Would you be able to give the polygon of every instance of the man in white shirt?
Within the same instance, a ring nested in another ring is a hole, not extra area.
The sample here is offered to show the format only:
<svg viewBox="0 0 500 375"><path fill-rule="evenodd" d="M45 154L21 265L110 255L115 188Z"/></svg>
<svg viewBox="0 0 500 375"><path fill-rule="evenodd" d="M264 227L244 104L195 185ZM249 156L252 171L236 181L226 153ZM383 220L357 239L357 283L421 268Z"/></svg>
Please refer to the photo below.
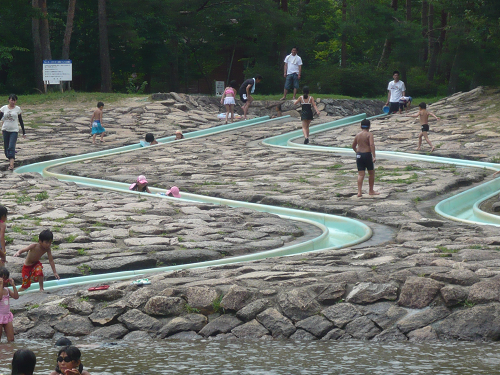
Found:
<svg viewBox="0 0 500 375"><path fill-rule="evenodd" d="M389 113L394 113L399 112L399 102L401 98L405 95L406 88L404 82L399 80L399 71L394 71L393 74L394 81L389 82L387 90L388 90L388 99L385 105L390 105Z"/></svg>
<svg viewBox="0 0 500 375"><path fill-rule="evenodd" d="M286 56L285 60L284 71L284 77L286 78L284 92L284 96L279 100L285 100L289 89L290 91L293 87L293 100L297 99L296 98L297 89L299 88L299 81L301 77L302 62L301 58L297 54L297 48L293 47L290 55Z"/></svg>

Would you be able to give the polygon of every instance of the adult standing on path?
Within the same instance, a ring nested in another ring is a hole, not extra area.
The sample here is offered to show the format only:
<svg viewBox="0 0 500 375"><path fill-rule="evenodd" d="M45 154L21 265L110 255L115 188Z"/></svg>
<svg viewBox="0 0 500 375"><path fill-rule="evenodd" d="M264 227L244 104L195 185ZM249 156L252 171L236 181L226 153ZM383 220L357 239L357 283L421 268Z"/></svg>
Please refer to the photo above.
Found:
<svg viewBox="0 0 500 375"><path fill-rule="evenodd" d="M394 113L399 112L399 101L405 94L406 89L405 85L403 81L399 80L399 71L394 71L393 74L394 81L389 82L387 90L388 90L388 99L385 105L389 105L390 103L389 113Z"/></svg>
<svg viewBox="0 0 500 375"><path fill-rule="evenodd" d="M285 58L284 73L285 81L284 96L279 100L285 100L289 89L290 91L293 87L293 100L295 100L297 91L299 87L299 81L301 77L302 63L301 57L297 55L297 48L293 47L290 54Z"/></svg>
<svg viewBox="0 0 500 375"><path fill-rule="evenodd" d="M23 138L25 138L25 132L24 125L21 114L22 112L20 107L16 105L18 98L16 94L11 94L8 100L10 104L0 107L0 118L3 122L2 131L4 146L4 151L5 155L9 161L9 170L14 170L15 154L15 150L18 137L19 125L20 123L23 133Z"/></svg>
<svg viewBox="0 0 500 375"><path fill-rule="evenodd" d="M244 114L243 120L247 120L247 115L248 109L250 105L253 101L253 97L250 95L255 92L255 87L257 83L261 82L262 76L258 74L254 78L246 79L240 87L238 92L241 100L244 104L242 107Z"/></svg>

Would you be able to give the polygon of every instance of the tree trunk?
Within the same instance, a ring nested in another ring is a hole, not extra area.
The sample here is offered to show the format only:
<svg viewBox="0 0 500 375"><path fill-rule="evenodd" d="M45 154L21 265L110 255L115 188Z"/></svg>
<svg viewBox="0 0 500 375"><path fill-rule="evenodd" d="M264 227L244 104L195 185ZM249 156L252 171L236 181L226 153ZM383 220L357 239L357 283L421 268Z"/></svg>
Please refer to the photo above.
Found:
<svg viewBox="0 0 500 375"><path fill-rule="evenodd" d="M62 59L65 60L69 59L70 44L71 40L73 26L75 11L76 4L76 0L69 0L67 18L66 26L63 43L62 54Z"/></svg>
<svg viewBox="0 0 500 375"><path fill-rule="evenodd" d="M100 58L101 72L101 92L112 92L111 69L109 51L108 37L107 28L106 5L106 0L98 0L98 11L99 33Z"/></svg>
<svg viewBox="0 0 500 375"><path fill-rule="evenodd" d="M426 38L428 29L428 5L427 1L423 0L422 3L421 22L422 30L422 34L423 38ZM424 41L423 46L421 53L421 61L424 65L428 58L428 47L427 42Z"/></svg>
<svg viewBox="0 0 500 375"><path fill-rule="evenodd" d="M386 39L384 45L381 57L377 66L377 68L378 68L382 67L390 54L391 50L391 41L388 39Z"/></svg>
<svg viewBox="0 0 500 375"><path fill-rule="evenodd" d="M345 29L345 25L347 18L347 0L343 0L342 3L342 20L344 24L344 29L342 33L341 40L341 67L344 68L347 66L347 37Z"/></svg>
<svg viewBox="0 0 500 375"><path fill-rule="evenodd" d="M436 33L434 29L434 23L433 19L434 15L434 8L432 4L429 4L428 25L429 29L428 34L429 47L430 57L428 70L427 75L427 80L432 81L436 72L437 64L437 58L439 50L438 43L437 39L435 35Z"/></svg>
<svg viewBox="0 0 500 375"><path fill-rule="evenodd" d="M458 82L460 67L460 60L461 58L460 53L461 49L461 45L459 45L456 52L451 70L450 77L448 85L448 94L450 95L456 93L458 90Z"/></svg>
<svg viewBox="0 0 500 375"><path fill-rule="evenodd" d="M288 0L281 0L281 10L285 12L288 12Z"/></svg>
<svg viewBox="0 0 500 375"><path fill-rule="evenodd" d="M36 88L42 93L44 89L43 76L43 65L42 50L40 36L40 20L37 15L32 18L32 32L33 44L34 58L35 80ZM35 13L39 8L39 0L32 0L32 7Z"/></svg>
<svg viewBox="0 0 500 375"><path fill-rule="evenodd" d="M39 0L39 5L43 16L40 22L40 36L42 51L42 56L44 60L51 60L52 58L51 54L50 41L50 37L48 20L47 7L47 0Z"/></svg>
<svg viewBox="0 0 500 375"><path fill-rule="evenodd" d="M398 10L398 0L391 0L391 6L395 12L396 11Z"/></svg>
<svg viewBox="0 0 500 375"><path fill-rule="evenodd" d="M170 91L179 92L180 88L179 77L179 59L178 42L176 38L172 38L170 42L170 47L172 51L172 55L171 55L169 60L170 70L170 75L169 73L170 79ZM189 87L189 82L187 82L185 87ZM185 68L187 70L187 63ZM188 90L185 91L188 93Z"/></svg>
<svg viewBox="0 0 500 375"><path fill-rule="evenodd" d="M406 19L407 21L411 21L412 19L412 15L411 0L406 0Z"/></svg>

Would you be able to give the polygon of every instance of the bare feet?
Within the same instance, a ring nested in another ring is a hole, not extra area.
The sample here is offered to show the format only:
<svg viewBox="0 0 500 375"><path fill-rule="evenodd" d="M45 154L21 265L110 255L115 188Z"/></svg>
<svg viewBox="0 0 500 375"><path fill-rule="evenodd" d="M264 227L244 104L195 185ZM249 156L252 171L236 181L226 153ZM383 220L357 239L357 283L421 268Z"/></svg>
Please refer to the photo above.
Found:
<svg viewBox="0 0 500 375"><path fill-rule="evenodd" d="M292 99L292 100L296 100L296 99L295 95Z"/></svg>
<svg viewBox="0 0 500 375"><path fill-rule="evenodd" d="M422 149L419 147L415 150L420 151Z"/></svg>
<svg viewBox="0 0 500 375"><path fill-rule="evenodd" d="M433 145L430 151L431 152L433 152L435 148Z"/></svg>
<svg viewBox="0 0 500 375"><path fill-rule="evenodd" d="M362 197L362 193L358 193L357 196L358 197Z"/></svg>
<svg viewBox="0 0 500 375"><path fill-rule="evenodd" d="M14 166L10 165L9 164L8 170L13 170L14 168Z"/></svg>
<svg viewBox="0 0 500 375"><path fill-rule="evenodd" d="M370 193L369 191L369 195L380 195L380 193L375 191L371 191Z"/></svg>

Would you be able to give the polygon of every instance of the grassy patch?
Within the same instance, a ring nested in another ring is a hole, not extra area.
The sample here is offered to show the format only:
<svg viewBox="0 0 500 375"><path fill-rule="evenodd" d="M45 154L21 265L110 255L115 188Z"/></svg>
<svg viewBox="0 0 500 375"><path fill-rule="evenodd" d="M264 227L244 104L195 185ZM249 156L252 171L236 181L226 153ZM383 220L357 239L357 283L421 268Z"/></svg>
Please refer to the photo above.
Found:
<svg viewBox="0 0 500 375"><path fill-rule="evenodd" d="M225 309L221 306L221 302L223 298L223 295L221 295L219 296L213 300L212 305L213 310L215 313L219 313L219 312L224 314L225 313Z"/></svg>
<svg viewBox="0 0 500 375"><path fill-rule="evenodd" d="M443 253L456 253L460 250L456 249L449 249L444 246L437 246L436 248L442 252Z"/></svg>
<svg viewBox="0 0 500 375"><path fill-rule="evenodd" d="M70 243L74 242L74 240L79 236L75 234L74 234L72 235L71 235L65 238L65 241Z"/></svg>
<svg viewBox="0 0 500 375"><path fill-rule="evenodd" d="M23 204L27 202L31 201L31 197L30 197L27 195L20 195L22 196L17 196L16 201L17 204Z"/></svg>
<svg viewBox="0 0 500 375"><path fill-rule="evenodd" d="M83 256L87 255L86 250L87 249L81 248L77 250L77 252L79 256Z"/></svg>
<svg viewBox="0 0 500 375"><path fill-rule="evenodd" d="M45 191L43 191L41 192L35 196L35 200L38 201L42 201L49 198L49 196L47 192Z"/></svg>
<svg viewBox="0 0 500 375"><path fill-rule="evenodd" d="M38 304L34 304L32 305L27 305L25 308L25 310L29 311L30 310L35 309L41 306Z"/></svg>
<svg viewBox="0 0 500 375"><path fill-rule="evenodd" d="M190 305L186 303L184 307L187 313L199 313L200 311L199 309L191 307Z"/></svg>
<svg viewBox="0 0 500 375"><path fill-rule="evenodd" d="M77 269L84 275L88 275L92 274L91 268L90 266L86 264L83 264L78 266L77 265Z"/></svg>

